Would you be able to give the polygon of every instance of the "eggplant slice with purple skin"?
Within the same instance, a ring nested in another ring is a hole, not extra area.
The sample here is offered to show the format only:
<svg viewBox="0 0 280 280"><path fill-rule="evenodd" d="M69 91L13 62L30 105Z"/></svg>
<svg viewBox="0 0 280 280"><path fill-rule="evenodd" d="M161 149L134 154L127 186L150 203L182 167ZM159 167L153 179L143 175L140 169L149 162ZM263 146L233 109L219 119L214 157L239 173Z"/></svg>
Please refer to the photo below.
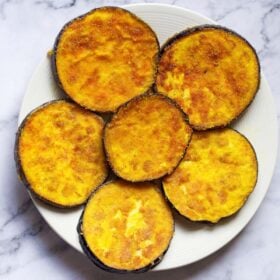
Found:
<svg viewBox="0 0 280 280"><path fill-rule="evenodd" d="M93 111L104 112L113 112L122 104L136 96L143 94L153 85L157 69L157 65L159 49L159 43L156 35L152 29L143 21L132 13L124 9L116 7L102 7L93 10L84 15L74 19L65 25L60 32L56 40L52 57L52 66L54 75L59 85L69 97L82 106Z"/></svg>
<svg viewBox="0 0 280 280"><path fill-rule="evenodd" d="M117 179L117 180L107 183L95 190L88 201L81 217L77 228L81 245L84 251L91 261L101 268L110 272L125 273L132 272L136 273L140 272L144 272L152 268L160 262L168 248L174 233L174 222L171 210L168 204L160 190L155 184L147 182L133 183Z"/></svg>
<svg viewBox="0 0 280 280"><path fill-rule="evenodd" d="M26 117L18 129L15 148L15 158L19 176L28 189L39 198L49 204L62 208L68 208L78 206L86 202L92 191L101 184L106 178L108 174L108 169L103 148L102 137L104 125L103 119L99 116L79 106L74 103L63 100L58 100L49 102L37 108Z"/></svg>
<svg viewBox="0 0 280 280"><path fill-rule="evenodd" d="M220 219L233 215L243 206L256 185L257 180L258 168L257 158L253 147L245 136L234 130L229 128L220 129L205 131L198 131L194 132L188 149L184 158L176 169L170 176L166 176L162 182L163 189L167 198L175 209L183 216L193 221L205 221L213 223L217 223Z"/></svg>
<svg viewBox="0 0 280 280"><path fill-rule="evenodd" d="M192 134L192 130L187 120L187 116L183 112L172 100L165 96L160 94L147 94L135 98L120 107L109 122L106 124L104 134L104 145L107 159L114 172L120 177L126 180L134 182L149 181L163 177L164 175L172 173L184 155Z"/></svg>
<svg viewBox="0 0 280 280"><path fill-rule="evenodd" d="M161 49L157 76L155 85L155 89L173 99L180 105L184 112L188 115L190 124L197 130L203 130L220 127L225 127L239 116L250 104L254 98L259 88L260 80L260 65L258 57L253 47L243 38L233 31L220 26L210 25L204 25L188 29L177 34L166 42Z"/></svg>

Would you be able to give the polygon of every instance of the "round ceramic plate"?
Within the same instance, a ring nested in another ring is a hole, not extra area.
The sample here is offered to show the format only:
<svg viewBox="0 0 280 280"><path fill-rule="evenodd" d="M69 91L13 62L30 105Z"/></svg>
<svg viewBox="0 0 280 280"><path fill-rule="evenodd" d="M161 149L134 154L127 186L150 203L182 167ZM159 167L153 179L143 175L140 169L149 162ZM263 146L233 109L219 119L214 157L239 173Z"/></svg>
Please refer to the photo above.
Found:
<svg viewBox="0 0 280 280"><path fill-rule="evenodd" d="M153 270L162 270L174 268L189 264L199 260L218 250L236 236L246 225L256 212L268 189L276 160L277 148L277 118L273 98L266 80L262 72L260 88L253 102L242 117L232 126L245 135L251 142L255 148L259 164L258 182L255 189L242 209L236 215L222 221L216 225L211 225L189 222L175 215L176 223L175 234L168 251L162 262ZM186 9L173 6L158 4L137 4L123 6L144 20L153 28L157 35L161 44L175 33L192 26L204 24L216 24L212 20ZM35 72L31 80L22 104L19 119L19 124L31 110L47 101L64 97L62 92L58 88L53 79L49 60L44 53L45 57ZM82 209L68 210L60 210L49 207L32 197L34 203L44 218L57 234L78 251L82 252L78 239L76 228Z"/></svg>

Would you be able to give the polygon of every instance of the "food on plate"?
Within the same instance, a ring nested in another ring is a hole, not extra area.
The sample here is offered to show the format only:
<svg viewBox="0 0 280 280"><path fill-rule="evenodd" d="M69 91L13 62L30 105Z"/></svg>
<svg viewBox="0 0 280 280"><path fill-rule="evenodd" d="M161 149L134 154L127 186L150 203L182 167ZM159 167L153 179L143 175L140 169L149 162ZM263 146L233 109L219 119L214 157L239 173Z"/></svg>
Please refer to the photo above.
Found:
<svg viewBox="0 0 280 280"><path fill-rule="evenodd" d="M161 50L155 89L160 92L175 100L182 108L189 118L190 123L196 130L205 130L211 128L226 126L239 116L249 105L252 101L259 87L260 81L260 64L256 53L254 49L246 40L236 33L223 27L211 25L193 27L177 34L167 41Z"/></svg>
<svg viewBox="0 0 280 280"><path fill-rule="evenodd" d="M104 144L107 158L114 172L120 177L129 181L145 181L157 179L173 171L183 157L192 134L192 130L187 121L186 116L172 100L160 94L147 94L135 98L120 107L109 122L106 124L104 134Z"/></svg>
<svg viewBox="0 0 280 280"><path fill-rule="evenodd" d="M174 222L171 210L158 187L154 184L148 182L134 183L129 182L118 179L118 180L107 183L97 189L90 198L81 217L78 227L78 231L82 248L89 258L98 266L108 271L124 273L125 272L144 272L158 264L168 248L173 235L174 227Z"/></svg>
<svg viewBox="0 0 280 280"><path fill-rule="evenodd" d="M134 97L144 93L149 89L154 82L156 72L159 48L159 45L157 37L153 30L143 21L131 12L117 7L101 7L93 10L84 15L74 19L65 25L60 32L55 43L52 61L54 75L59 85L69 97L82 106L94 111L105 112L110 112L114 111L121 105Z"/></svg>
<svg viewBox="0 0 280 280"><path fill-rule="evenodd" d="M208 221L214 223L218 222L221 218L229 216L237 212L244 204L256 185L258 168L256 154L250 142L241 134L233 129L226 128L224 129L211 130L203 132L194 132L188 149L184 158L176 169L171 175L164 178L162 185L166 196L171 203L178 212L185 217L193 221Z"/></svg>
<svg viewBox="0 0 280 280"><path fill-rule="evenodd" d="M44 201L52 205L65 208L73 207L83 204L88 198L91 192L105 180L107 176L108 170L103 149L102 138L102 134L104 123L101 117L73 103L63 100L57 100L44 104L28 114L20 126L17 134L15 150L15 155L17 166L19 176L31 192Z"/></svg>
<svg viewBox="0 0 280 280"><path fill-rule="evenodd" d="M53 49L48 52L55 81L67 96L69 100L56 100L45 103L28 114L18 129L15 146L15 159L19 177L30 192L43 201L59 208L72 208L85 204L77 228L80 244L84 252L93 263L104 270L118 273L145 272L154 267L161 261L169 247L175 228L172 208L189 221L215 223L236 213L242 208L256 185L258 174L258 161L253 147L245 136L227 126L241 115L254 99L260 84L260 64L254 48L243 38L232 30L217 25L206 25L193 27L174 35L160 49L157 36L148 24L129 11L116 7L100 7L76 18L64 25L57 37ZM103 118L94 112L104 113Z"/></svg>

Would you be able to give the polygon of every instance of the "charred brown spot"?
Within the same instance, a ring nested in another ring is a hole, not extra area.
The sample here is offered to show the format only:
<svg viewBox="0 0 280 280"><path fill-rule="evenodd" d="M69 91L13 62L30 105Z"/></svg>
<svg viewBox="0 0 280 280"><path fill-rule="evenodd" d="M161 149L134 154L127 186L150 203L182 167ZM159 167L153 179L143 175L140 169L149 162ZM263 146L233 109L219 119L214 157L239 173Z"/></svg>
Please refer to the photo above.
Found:
<svg viewBox="0 0 280 280"><path fill-rule="evenodd" d="M218 222L221 218L232 215L242 207L255 186L257 178L257 161L256 156L252 147L246 138L235 131L230 129L222 129L202 132L194 132L185 157L174 172L163 179L163 188L166 195L175 208L184 216L194 221L209 221L214 223Z"/></svg>
<svg viewBox="0 0 280 280"><path fill-rule="evenodd" d="M106 126L105 131L104 142L110 165L119 177L132 181L140 181L156 179L172 172L182 158L191 136L192 130L188 124L183 113L170 99L158 94L152 95L144 95L131 101L119 109L112 119Z"/></svg>
<svg viewBox="0 0 280 280"><path fill-rule="evenodd" d="M92 110L101 112L114 111L122 104L134 97L147 91L153 83L156 70L156 63L159 47L155 33L150 29L148 25L131 13L123 9L111 7L109 8L98 8L79 18L75 19L66 25L60 34L55 47L55 60L56 76L65 92L74 100L81 105Z"/></svg>
<svg viewBox="0 0 280 280"><path fill-rule="evenodd" d="M202 130L226 125L240 115L250 103L258 90L260 78L260 72L259 61L253 48L248 44L246 40L229 30L215 26L209 27L199 27L188 30L176 35L167 45L162 48L156 80L156 86L158 91L163 93L176 101L188 115L191 124L198 130Z"/></svg>
<svg viewBox="0 0 280 280"><path fill-rule="evenodd" d="M168 246L173 234L173 217L168 205L155 185L148 183L131 183L120 180L116 180L103 186L95 192L89 201L85 209L82 219L82 244L85 251L92 256L92 261L97 262L97 260L110 269L132 271L139 269L148 269L151 264L161 258ZM97 217L104 222L96 223ZM100 213L100 205L102 205L102 213ZM118 203L114 203L117 199Z"/></svg>
<svg viewBox="0 0 280 280"><path fill-rule="evenodd" d="M49 202L61 207L70 207L82 204L88 197L89 191L94 189L103 182L107 175L107 168L102 143L103 120L96 115L85 110L74 104L62 100L60 101L54 101L37 109L29 115L20 128L19 135L18 155L20 160L22 171L25 177L25 181L34 193L38 196Z"/></svg>

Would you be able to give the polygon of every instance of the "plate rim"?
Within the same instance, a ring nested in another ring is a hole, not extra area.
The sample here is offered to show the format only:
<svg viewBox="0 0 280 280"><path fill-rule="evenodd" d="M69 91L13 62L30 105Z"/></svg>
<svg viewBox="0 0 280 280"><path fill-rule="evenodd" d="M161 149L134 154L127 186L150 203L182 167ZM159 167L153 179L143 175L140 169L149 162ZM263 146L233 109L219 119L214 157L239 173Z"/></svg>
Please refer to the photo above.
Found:
<svg viewBox="0 0 280 280"><path fill-rule="evenodd" d="M277 161L277 157L279 149L279 133L277 128L275 131L276 150L274 155L273 160L270 177L265 189L262 193L262 197L256 205L256 208L254 212L247 220L243 226L236 232L231 236L222 244L209 252L202 257L199 257L185 264L175 266L171 268L162 268L158 269L156 268L149 271L150 272L156 272L170 270L180 268L192 264L210 256L211 255L220 250L238 236L247 226L252 220L256 214L260 207L267 193L274 175ZM204 15L190 9L174 5L163 3L135 3L133 4L118 5L118 7L124 8L145 7L160 7L170 8L182 12L186 12L194 16L212 23L216 25L221 25ZM29 92L36 75L39 71L40 66L43 64L47 57L43 57L43 59L38 63L29 80L23 96L19 112L18 122L18 126L19 126L25 114L23 110L27 94ZM57 235L65 242L69 245L75 250L81 253L73 244L66 240L60 232L48 222L43 213L43 208L31 192L27 190L28 193L33 203L37 209L44 220ZM271 89L267 80L261 66L261 84L264 84L269 92L268 96L269 96L272 106L271 111L272 109L276 127L278 126L277 112L274 95L272 93ZM181 30L173 33L175 34L181 31Z"/></svg>

